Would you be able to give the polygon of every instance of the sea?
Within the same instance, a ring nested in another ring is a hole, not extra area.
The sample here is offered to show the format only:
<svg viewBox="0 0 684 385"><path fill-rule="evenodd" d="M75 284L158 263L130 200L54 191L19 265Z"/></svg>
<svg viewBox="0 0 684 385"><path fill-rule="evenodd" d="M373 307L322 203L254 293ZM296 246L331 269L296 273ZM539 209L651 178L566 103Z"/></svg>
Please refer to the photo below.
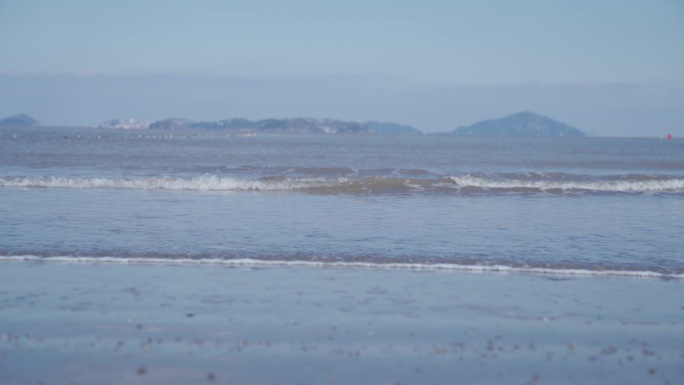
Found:
<svg viewBox="0 0 684 385"><path fill-rule="evenodd" d="M649 138L478 138L441 135L403 136L373 135L239 135L222 131L113 130L89 128L4 128L0 128L0 261L25 262L43 261L114 264L209 264L251 266L297 266L373 269L463 270L485 273L512 272L569 275L609 275L684 279L684 140Z"/></svg>

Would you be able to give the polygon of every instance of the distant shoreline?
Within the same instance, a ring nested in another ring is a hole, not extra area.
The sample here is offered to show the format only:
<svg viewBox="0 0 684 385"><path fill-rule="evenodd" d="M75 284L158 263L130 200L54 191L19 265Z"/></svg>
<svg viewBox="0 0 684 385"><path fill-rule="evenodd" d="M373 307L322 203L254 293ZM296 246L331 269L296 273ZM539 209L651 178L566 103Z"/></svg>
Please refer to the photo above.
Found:
<svg viewBox="0 0 684 385"><path fill-rule="evenodd" d="M576 137L570 138L551 138L511 137L497 137L467 136L456 136L446 132L428 132L415 135L388 135L366 134L325 134L303 133L260 133L259 136L301 135L342 136L378 136L401 137L411 137L415 138L424 137L450 137L464 139L551 139L555 140L580 139L641 139L671 141L682 140L681 136L669 139L665 136L606 136L594 134L589 134L580 138ZM38 130L78 130L94 132L109 132L132 135L136 134L147 135L154 133L164 132L163 130L145 129L132 129L100 128L93 126L61 125L37 125L33 126L0 126L0 131L6 131L17 130L17 134L33 129ZM176 130L168 130L167 133L180 132L188 132L224 134L229 134L230 130L204 129L178 129Z"/></svg>
<svg viewBox="0 0 684 385"><path fill-rule="evenodd" d="M273 133L294 134L338 134L403 135L426 135L422 131L412 126L393 122L366 121L362 122L323 118L297 117L293 118L274 118L255 120L235 118L207 121L178 118L167 118L149 123L132 118L119 118L111 119L92 127L99 129L148 130L202 129L234 132L244 134L248 133L259 134ZM484 120L446 132L436 134L459 136L494 137L584 137L586 133L568 125L530 111L524 111L501 118ZM0 120L0 126L30 127L40 125L37 120L25 114L19 114Z"/></svg>

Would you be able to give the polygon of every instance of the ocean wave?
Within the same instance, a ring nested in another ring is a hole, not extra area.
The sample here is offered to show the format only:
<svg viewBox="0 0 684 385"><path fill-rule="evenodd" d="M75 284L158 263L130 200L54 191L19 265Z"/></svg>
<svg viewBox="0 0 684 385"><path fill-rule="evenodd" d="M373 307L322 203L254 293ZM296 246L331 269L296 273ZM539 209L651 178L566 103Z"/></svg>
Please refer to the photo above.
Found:
<svg viewBox="0 0 684 385"><path fill-rule="evenodd" d="M218 191L293 191L328 194L399 193L453 193L468 194L517 193L546 193L550 194L581 193L684 193L684 178L668 176L634 175L594 177L580 177L567 174L518 173L487 175L472 174L427 178L405 177L396 176L292 177L278 175L266 176L255 179L242 179L229 176L205 175L190 178L172 177L109 178L49 176L21 177L6 176L0 178L0 188L8 189L17 188L30 189L37 188L60 189L110 189L155 190Z"/></svg>
<svg viewBox="0 0 684 385"><path fill-rule="evenodd" d="M57 256L16 255L0 256L0 263L17 262L37 262L82 264L122 264L145 265L214 265L244 267L294 267L321 268L344 268L406 270L468 272L477 273L525 273L549 275L584 276L611 276L680 279L684 279L684 275L681 271L673 272L667 272L652 270L636 270L632 269L576 267L571 268L560 266L514 266L503 264L492 264L426 263L391 261L343 261L337 260L331 261L304 259L300 260L292 259L283 260L273 259L241 258L228 259L218 258L174 258L152 257Z"/></svg>
<svg viewBox="0 0 684 385"><path fill-rule="evenodd" d="M330 183L325 178L263 178L256 180L249 180L211 175L204 175L199 177L189 178L166 177L132 178L93 178L71 177L0 177L0 188L40 188L63 189L122 189L145 190L182 190L205 191L248 191L271 190L293 190L306 188L326 186Z"/></svg>
<svg viewBox="0 0 684 385"><path fill-rule="evenodd" d="M494 189L501 190L537 190L541 192L578 192L585 191L608 192L684 192L684 178L670 178L641 175L633 175L620 178L612 177L590 180L564 180L557 177L550 180L518 179L495 179L466 175L464 176L449 176L448 179L458 186L485 189L490 190Z"/></svg>

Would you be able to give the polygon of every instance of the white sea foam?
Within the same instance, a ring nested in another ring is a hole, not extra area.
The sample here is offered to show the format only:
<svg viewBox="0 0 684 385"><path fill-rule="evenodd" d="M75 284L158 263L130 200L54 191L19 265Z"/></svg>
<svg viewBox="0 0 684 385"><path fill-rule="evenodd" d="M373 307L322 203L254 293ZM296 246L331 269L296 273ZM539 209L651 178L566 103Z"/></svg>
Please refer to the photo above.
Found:
<svg viewBox="0 0 684 385"><path fill-rule="evenodd" d="M679 193L684 192L684 178L664 178L660 179L636 178L619 179L611 178L592 180L530 180L475 176L471 175L445 177L440 179L397 178L393 177L298 177L294 178L282 177L268 177L257 179L243 179L205 174L201 176L190 178L170 177L126 178L66 177L46 176L24 177L0 176L0 188L98 189L167 190L212 191L285 191L289 190L310 191L325 191L330 193L379 192L403 192L407 191L422 192L451 190L456 192L474 189L478 191L511 192L602 192L627 193L658 192Z"/></svg>
<svg viewBox="0 0 684 385"><path fill-rule="evenodd" d="M612 192L684 192L684 179L640 180L636 179L626 180L602 180L580 181L534 181L511 179L498 180L468 175L463 176L450 176L446 178L454 183L458 186L467 187L474 187L484 189L505 189L509 190L520 189L537 189L541 191L558 190L568 191L577 190L599 191Z"/></svg>
<svg viewBox="0 0 684 385"><path fill-rule="evenodd" d="M384 263L378 262L336 261L332 262L307 260L264 260L249 258L230 259L212 258L201 258L197 259L187 258L165 258L143 257L139 258L111 257L55 256L46 257L31 255L17 255L15 256L0 256L0 263L7 262L43 262L77 264L122 264L145 265L207 265L269 267L343 268L437 271L458 271L478 273L527 273L549 275L589 276L614 276L656 278L684 279L684 274L671 274L652 271L620 270L596 270L576 268L520 267L501 265L477 265L450 263L398 263L392 262Z"/></svg>
<svg viewBox="0 0 684 385"><path fill-rule="evenodd" d="M308 178L277 180L247 180L211 175L204 175L199 177L189 178L163 177L139 178L121 178L117 179L101 178L55 177L51 176L45 177L28 177L24 178L6 177L0 177L0 188L41 188L64 189L124 189L147 190L183 190L206 191L248 191L271 190L286 190L329 185L324 178Z"/></svg>

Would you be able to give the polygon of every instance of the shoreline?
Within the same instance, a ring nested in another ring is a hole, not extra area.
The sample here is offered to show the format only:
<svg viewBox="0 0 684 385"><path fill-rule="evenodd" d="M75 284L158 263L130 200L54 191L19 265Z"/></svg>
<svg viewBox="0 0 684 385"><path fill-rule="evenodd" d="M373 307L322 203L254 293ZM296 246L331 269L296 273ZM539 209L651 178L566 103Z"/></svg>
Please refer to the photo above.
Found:
<svg viewBox="0 0 684 385"><path fill-rule="evenodd" d="M3 384L126 384L239 383L243 384L356 383L523 383L679 383L684 377L681 368L684 363L684 283L679 280L647 279L636 280L613 276L556 276L537 274L475 274L453 271L439 275L423 270L399 270L263 266L100 264L48 263L3 263L0 275L0 379Z"/></svg>
<svg viewBox="0 0 684 385"><path fill-rule="evenodd" d="M225 259L217 258L192 258L116 257L78 257L66 256L44 257L31 255L5 256L0 256L0 263L44 263L105 265L109 264L134 265L166 265L170 266L197 265L214 265L232 267L278 267L352 269L390 270L447 271L470 273L515 274L555 275L568 276L606 276L646 278L672 279L677 280L684 279L684 273L667 273L645 270L593 270L581 268L560 268L511 266L499 264L484 265L451 263L379 262L351 261L330 261L309 259L303 260L289 260L242 258Z"/></svg>

